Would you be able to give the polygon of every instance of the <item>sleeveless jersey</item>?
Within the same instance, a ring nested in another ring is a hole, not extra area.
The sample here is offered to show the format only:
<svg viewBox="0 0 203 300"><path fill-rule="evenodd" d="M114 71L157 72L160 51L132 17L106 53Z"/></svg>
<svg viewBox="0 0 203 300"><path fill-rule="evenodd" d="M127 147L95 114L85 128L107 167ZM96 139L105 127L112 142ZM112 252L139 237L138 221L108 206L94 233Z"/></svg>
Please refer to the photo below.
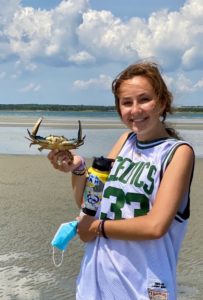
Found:
<svg viewBox="0 0 203 300"><path fill-rule="evenodd" d="M91 242L87 243L80 273L77 280L77 300L150 300L172 300L176 300L176 268L179 249L187 227L187 220L189 217L189 192L184 195L176 216L165 235L158 239L154 240L130 241L107 239L100 237ZM125 143L115 162L104 188L101 205L97 213L97 218L114 220L132 218L147 214L152 207L164 172L178 146L186 143L172 138L155 140L151 142L144 143L137 140L135 134L131 134Z"/></svg>

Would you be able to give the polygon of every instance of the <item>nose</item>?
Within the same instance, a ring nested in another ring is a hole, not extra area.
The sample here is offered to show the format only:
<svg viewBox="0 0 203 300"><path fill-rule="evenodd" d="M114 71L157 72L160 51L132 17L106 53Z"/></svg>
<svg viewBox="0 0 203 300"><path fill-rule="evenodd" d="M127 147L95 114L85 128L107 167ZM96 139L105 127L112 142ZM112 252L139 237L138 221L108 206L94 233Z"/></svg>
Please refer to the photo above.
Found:
<svg viewBox="0 0 203 300"><path fill-rule="evenodd" d="M136 101L134 101L132 106L131 113L134 114L140 113L142 110L141 105Z"/></svg>

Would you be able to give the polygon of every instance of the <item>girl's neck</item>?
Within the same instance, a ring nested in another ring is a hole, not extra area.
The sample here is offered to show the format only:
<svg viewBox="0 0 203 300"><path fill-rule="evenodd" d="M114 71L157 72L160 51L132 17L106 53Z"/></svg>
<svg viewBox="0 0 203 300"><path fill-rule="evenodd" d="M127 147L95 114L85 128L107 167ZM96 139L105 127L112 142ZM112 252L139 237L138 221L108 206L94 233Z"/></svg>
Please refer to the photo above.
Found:
<svg viewBox="0 0 203 300"><path fill-rule="evenodd" d="M170 137L169 133L166 131L165 126L161 123L160 125L162 126L157 127L156 130L152 130L154 131L150 133L152 134L145 134L147 135L143 134L144 135L137 133L137 139L142 142L148 142L154 140L160 139L162 138L166 138Z"/></svg>

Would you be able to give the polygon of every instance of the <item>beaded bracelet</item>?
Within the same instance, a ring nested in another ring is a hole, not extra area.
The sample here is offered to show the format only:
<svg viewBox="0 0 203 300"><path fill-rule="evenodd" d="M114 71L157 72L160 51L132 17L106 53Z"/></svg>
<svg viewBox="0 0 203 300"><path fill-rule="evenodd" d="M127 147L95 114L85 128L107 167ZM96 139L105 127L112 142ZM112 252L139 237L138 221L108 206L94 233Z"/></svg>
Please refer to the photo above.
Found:
<svg viewBox="0 0 203 300"><path fill-rule="evenodd" d="M81 164L76 168L72 171L72 175L73 174L77 176L80 176L85 175L86 171L86 166L84 158L81 157L82 161L81 159Z"/></svg>
<svg viewBox="0 0 203 300"><path fill-rule="evenodd" d="M77 176L81 176L85 175L86 171L86 167L85 169L83 169L79 171L72 171L72 174Z"/></svg>

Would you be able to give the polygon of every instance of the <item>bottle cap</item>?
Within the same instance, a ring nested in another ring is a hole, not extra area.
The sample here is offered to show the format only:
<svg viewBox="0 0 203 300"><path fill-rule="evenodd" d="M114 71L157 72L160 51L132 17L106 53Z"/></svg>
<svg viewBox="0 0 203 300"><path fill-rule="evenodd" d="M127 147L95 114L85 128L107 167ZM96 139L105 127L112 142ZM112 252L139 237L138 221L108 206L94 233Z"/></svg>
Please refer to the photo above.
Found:
<svg viewBox="0 0 203 300"><path fill-rule="evenodd" d="M92 162L92 167L101 171L110 171L112 167L112 162L114 162L114 159L106 158L105 159L102 155L101 157L94 157L93 164Z"/></svg>

